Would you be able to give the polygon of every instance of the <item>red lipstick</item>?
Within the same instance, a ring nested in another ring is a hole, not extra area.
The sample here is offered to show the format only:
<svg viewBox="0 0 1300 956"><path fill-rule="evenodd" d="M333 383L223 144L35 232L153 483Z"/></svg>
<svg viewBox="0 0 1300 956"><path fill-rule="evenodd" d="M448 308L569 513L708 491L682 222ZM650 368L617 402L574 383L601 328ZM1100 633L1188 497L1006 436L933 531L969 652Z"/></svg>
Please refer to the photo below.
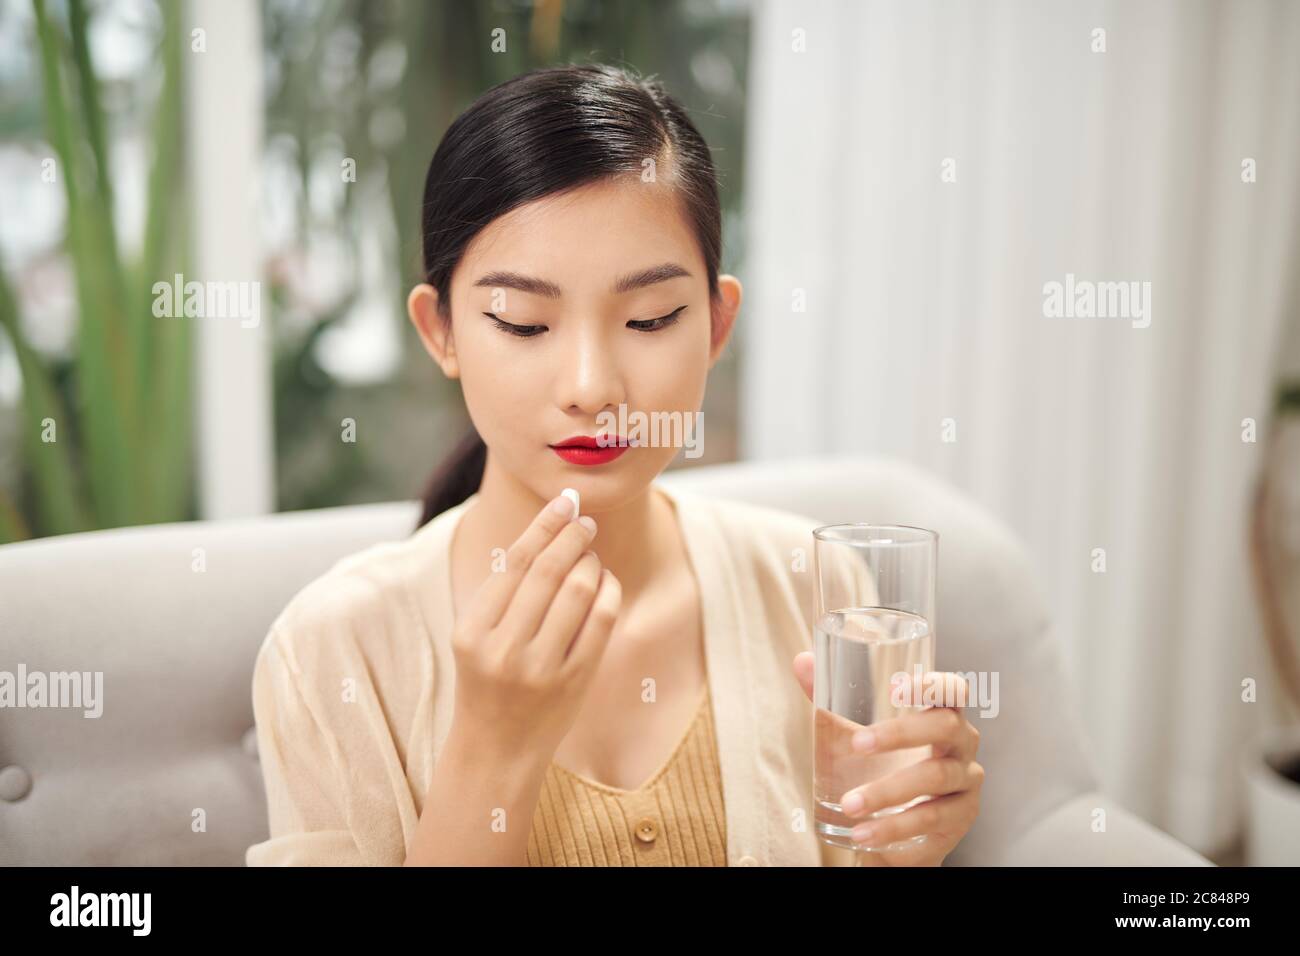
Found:
<svg viewBox="0 0 1300 956"><path fill-rule="evenodd" d="M596 465L608 463L620 457L629 447L626 439L621 436L595 436L576 435L550 445L557 455L567 462L580 465ZM601 440L605 441L605 446L601 447Z"/></svg>

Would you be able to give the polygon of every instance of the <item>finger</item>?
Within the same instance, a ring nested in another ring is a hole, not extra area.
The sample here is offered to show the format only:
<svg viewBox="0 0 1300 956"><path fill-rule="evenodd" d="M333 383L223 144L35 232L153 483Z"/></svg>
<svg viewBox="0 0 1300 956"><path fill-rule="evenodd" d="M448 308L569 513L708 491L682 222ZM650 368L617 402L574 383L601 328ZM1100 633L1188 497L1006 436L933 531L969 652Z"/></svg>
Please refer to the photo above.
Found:
<svg viewBox="0 0 1300 956"><path fill-rule="evenodd" d="M559 533L574 524L572 500L561 494L547 503L506 552L504 568L489 575L465 615L467 622L483 630L490 630L498 624L504 615L525 573L532 562Z"/></svg>
<svg viewBox="0 0 1300 956"><path fill-rule="evenodd" d="M563 583L590 543L594 522L586 515L561 530L547 546L529 564L505 612L497 626L497 630L515 641L526 642L534 638L540 628L547 611Z"/></svg>
<svg viewBox="0 0 1300 956"><path fill-rule="evenodd" d="M579 557L549 606L530 648L548 669L558 666L567 653L570 644L579 631L596 597L601 583L603 568L595 552L587 551Z"/></svg>
<svg viewBox="0 0 1300 956"><path fill-rule="evenodd" d="M978 810L977 796L970 791L957 794L935 797L899 813L863 822L855 826L851 832L851 839L857 845L879 847L924 834L963 832L969 828Z"/></svg>
<svg viewBox="0 0 1300 956"><path fill-rule="evenodd" d="M974 783L970 762L948 757L932 757L894 771L884 777L847 791L840 802L844 814L854 818L865 817L885 809L902 805L920 796L937 796L968 790Z"/></svg>
<svg viewBox="0 0 1300 956"><path fill-rule="evenodd" d="M978 750L980 731L958 710L957 712L961 718L961 726L956 735L956 739L948 742L934 744L934 751L936 756L949 756L968 761L974 760Z"/></svg>
<svg viewBox="0 0 1300 956"><path fill-rule="evenodd" d="M952 756L973 761L978 745L979 733L960 710L969 706L973 698L973 689L967 677L956 673L932 671L920 675L912 674L897 683L891 682L891 693L899 694L904 705L940 709L951 709L961 717L962 725L950 739L932 741L935 756ZM902 678L904 674L900 672L894 678Z"/></svg>
<svg viewBox="0 0 1300 956"><path fill-rule="evenodd" d="M791 664L796 678L810 702L814 700L814 667L815 659L812 652L805 651L796 655Z"/></svg>
<svg viewBox="0 0 1300 956"><path fill-rule="evenodd" d="M930 744L941 750L945 755L960 756L973 755L974 737L968 721L957 711L950 708L928 708L923 710L876 722L866 726L854 734L852 741L853 752L860 754L880 752Z"/></svg>
<svg viewBox="0 0 1300 956"><path fill-rule="evenodd" d="M570 645L562 670L566 677L594 666L602 655L610 637L620 609L622 597L621 583L611 571L605 569L602 573L599 589L581 629Z"/></svg>

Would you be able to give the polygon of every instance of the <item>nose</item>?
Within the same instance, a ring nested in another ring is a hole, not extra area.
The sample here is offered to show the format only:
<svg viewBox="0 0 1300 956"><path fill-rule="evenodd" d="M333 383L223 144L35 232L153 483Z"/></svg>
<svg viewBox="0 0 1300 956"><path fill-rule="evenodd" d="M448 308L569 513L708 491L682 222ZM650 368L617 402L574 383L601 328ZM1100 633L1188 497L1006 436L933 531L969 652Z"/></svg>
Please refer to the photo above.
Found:
<svg viewBox="0 0 1300 956"><path fill-rule="evenodd" d="M599 323L574 323L575 331L570 341L566 343L557 370L557 382L559 405L568 410L592 416L612 406L616 407L625 400L625 389L618 357L611 342L603 338Z"/></svg>

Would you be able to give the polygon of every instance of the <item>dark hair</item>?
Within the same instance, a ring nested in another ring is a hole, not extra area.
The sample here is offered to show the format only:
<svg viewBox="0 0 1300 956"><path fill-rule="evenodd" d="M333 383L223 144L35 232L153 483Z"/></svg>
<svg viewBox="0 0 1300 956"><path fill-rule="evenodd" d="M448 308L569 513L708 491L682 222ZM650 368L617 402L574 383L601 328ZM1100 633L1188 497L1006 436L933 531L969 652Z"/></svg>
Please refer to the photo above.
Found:
<svg viewBox="0 0 1300 956"><path fill-rule="evenodd" d="M449 324L451 275L474 236L495 219L517 207L543 197L629 172L641 173L645 159L654 158L656 178L670 183L678 192L706 262L710 298L716 298L721 246L721 214L715 170L708 146L680 104L667 94L654 78L597 63L532 70L487 90L450 124L436 150L426 175L422 219L424 281L437 289L439 318ZM471 496L481 484L486 458L486 445L471 424L469 432L434 473L427 486L418 527Z"/></svg>

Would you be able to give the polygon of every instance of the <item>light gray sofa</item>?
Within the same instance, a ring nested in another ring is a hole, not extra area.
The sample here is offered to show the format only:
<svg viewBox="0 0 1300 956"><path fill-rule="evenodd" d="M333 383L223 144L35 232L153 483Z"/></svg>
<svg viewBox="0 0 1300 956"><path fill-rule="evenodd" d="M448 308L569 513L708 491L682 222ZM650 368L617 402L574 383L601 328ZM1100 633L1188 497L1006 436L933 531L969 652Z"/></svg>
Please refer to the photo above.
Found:
<svg viewBox="0 0 1300 956"><path fill-rule="evenodd" d="M0 547L0 670L103 672L103 715L92 719L75 709L0 709L0 863L11 865L242 865L246 847L267 837L263 786L257 762L249 686L254 657L272 619L296 591L339 558L375 542L409 534L419 513L415 501L282 514L258 519L161 525L70 535ZM1207 865L1206 859L1124 810L1098 791L1097 774L1074 712L1060 653L1026 552L1007 529L946 484L902 462L876 459L823 459L699 467L664 473L664 483L799 512L826 522L861 521L923 525L941 533L936 667L945 671L999 671L1000 711L992 720L966 712L982 733L979 760L987 770L979 820L948 860L947 865Z"/></svg>

